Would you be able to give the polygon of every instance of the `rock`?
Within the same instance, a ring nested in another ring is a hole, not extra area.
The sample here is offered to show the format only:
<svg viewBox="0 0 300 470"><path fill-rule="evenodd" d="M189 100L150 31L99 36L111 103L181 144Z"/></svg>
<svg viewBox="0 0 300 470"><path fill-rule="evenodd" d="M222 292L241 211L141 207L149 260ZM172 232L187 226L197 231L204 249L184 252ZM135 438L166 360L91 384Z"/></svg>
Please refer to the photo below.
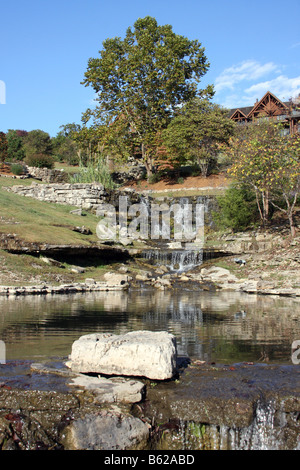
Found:
<svg viewBox="0 0 300 470"><path fill-rule="evenodd" d="M84 226L81 227L77 226L72 228L73 231L78 232L85 235L89 235L92 234L91 230L88 228Z"/></svg>
<svg viewBox="0 0 300 470"><path fill-rule="evenodd" d="M188 276L184 275L182 275L182 277L181 275L179 279L182 281L189 281L190 279Z"/></svg>
<svg viewBox="0 0 300 470"><path fill-rule="evenodd" d="M298 449L299 442L300 423L292 419L293 413L298 416L300 403L299 372L298 366L280 366L263 364L243 363L232 366L200 364L194 362L185 369L175 387L170 387L168 383L159 383L156 387L147 389L147 403L139 405L141 412L134 415L153 420L154 423L166 423L161 429L167 430L167 435L173 435L168 447L158 447L158 449L179 450L186 448L195 450L255 450L270 449L277 450ZM172 421L177 427L171 428Z"/></svg>
<svg viewBox="0 0 300 470"><path fill-rule="evenodd" d="M170 271L169 270L166 266L162 265L159 267L160 270L166 273Z"/></svg>
<svg viewBox="0 0 300 470"><path fill-rule="evenodd" d="M83 336L73 343L70 359L66 364L73 371L84 373L94 372L102 374L130 376L141 376L156 380L163 380L172 378L175 374L177 353L176 346L176 340L174 336L166 332L135 331L122 335L104 334L96 333Z"/></svg>
<svg viewBox="0 0 300 470"><path fill-rule="evenodd" d="M64 266L58 261L54 259L43 256L40 256L40 260L49 265L55 266L60 268L64 268Z"/></svg>
<svg viewBox="0 0 300 470"><path fill-rule="evenodd" d="M168 244L168 248L171 249L177 249L181 250L182 248L182 243L180 242L171 242L169 243Z"/></svg>
<svg viewBox="0 0 300 470"><path fill-rule="evenodd" d="M171 287L171 283L169 279L167 278L157 278L154 285L157 286Z"/></svg>
<svg viewBox="0 0 300 470"><path fill-rule="evenodd" d="M129 246L133 245L133 240L130 238L119 238L119 243L124 246Z"/></svg>
<svg viewBox="0 0 300 470"><path fill-rule="evenodd" d="M36 199L54 203L65 204L84 209L90 209L97 210L98 207L106 201L106 192L100 183L77 183L73 184L67 183L54 183L44 184L42 185L37 183L29 186L21 185L15 185L12 187L7 187L6 190L25 196L32 197Z"/></svg>
<svg viewBox="0 0 300 470"><path fill-rule="evenodd" d="M139 381L120 377L106 378L89 376L81 374L73 378L69 385L74 386L81 387L87 390L93 391L96 397L96 403L112 403L116 402L129 403L135 403L141 401L144 395L145 388L145 384Z"/></svg>
<svg viewBox="0 0 300 470"><path fill-rule="evenodd" d="M161 275L165 274L165 270L160 268L160 267L156 269L155 272L157 274Z"/></svg>
<svg viewBox="0 0 300 470"><path fill-rule="evenodd" d="M85 272L85 268L83 268L79 266L72 266L71 269L72 272L77 273L83 273Z"/></svg>
<svg viewBox="0 0 300 470"><path fill-rule="evenodd" d="M149 426L138 418L120 413L108 411L102 411L97 414L88 414L83 418L75 420L65 429L65 433L64 446L65 450L132 450L145 449L149 438Z"/></svg>
<svg viewBox="0 0 300 470"><path fill-rule="evenodd" d="M80 208L78 209L72 210L71 209L70 214L82 216L85 214L82 213L82 209Z"/></svg>
<svg viewBox="0 0 300 470"><path fill-rule="evenodd" d="M136 281L146 282L150 280L149 279L148 276L143 275L141 274L137 274L136 277Z"/></svg>
<svg viewBox="0 0 300 470"><path fill-rule="evenodd" d="M110 272L104 274L104 279L108 287L109 286L122 286L127 285L129 280L129 276L126 274Z"/></svg>
<svg viewBox="0 0 300 470"><path fill-rule="evenodd" d="M224 268L218 267L212 267L208 269L205 268L201 269L201 274L203 278L203 280L209 280L213 282L234 282L238 280L234 275L230 273L230 271Z"/></svg>
<svg viewBox="0 0 300 470"><path fill-rule="evenodd" d="M119 273L124 274L126 274L128 271L128 267L126 266L122 266L118 269Z"/></svg>
<svg viewBox="0 0 300 470"><path fill-rule="evenodd" d="M140 281L144 281L145 282L150 280L151 273L147 271L139 271L139 272L136 276L136 280Z"/></svg>

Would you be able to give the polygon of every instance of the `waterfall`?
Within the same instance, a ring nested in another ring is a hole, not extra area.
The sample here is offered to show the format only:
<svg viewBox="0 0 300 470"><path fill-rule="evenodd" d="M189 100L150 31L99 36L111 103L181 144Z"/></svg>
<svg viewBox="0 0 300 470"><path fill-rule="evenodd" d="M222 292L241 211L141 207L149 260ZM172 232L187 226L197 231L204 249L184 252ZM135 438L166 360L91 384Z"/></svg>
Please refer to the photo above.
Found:
<svg viewBox="0 0 300 470"><path fill-rule="evenodd" d="M185 450L286 450L290 449L299 450L300 446L297 433L286 432L290 425L289 421L293 421L296 428L297 416L277 409L275 401L258 400L254 413L253 421L247 428L237 428L224 425L217 425L198 423L181 420L178 432L174 437L175 441L180 441L181 448ZM282 402L279 406L279 408L283 406ZM287 441L288 434L290 441Z"/></svg>
<svg viewBox="0 0 300 470"><path fill-rule="evenodd" d="M143 253L143 258L147 260L150 263L159 266L165 266L171 271L178 272L182 272L187 271L193 268L202 264L203 260L203 251L185 250L165 250L157 249L155 250L148 250Z"/></svg>
<svg viewBox="0 0 300 470"><path fill-rule="evenodd" d="M142 253L142 257L152 264L159 266L166 266L169 271L178 273L187 271L202 264L204 260L203 249L199 246L190 246L186 241L178 242L175 238L170 240L159 238L163 226L155 226L158 235L158 239L151 239L151 249L146 250ZM197 212L196 207L202 206L203 218L199 226L210 226L212 223L211 213L215 203L215 197L205 196L195 196L168 198L166 197L155 200L155 204L171 208L174 203L176 207L180 206L184 210L185 206L192 208L193 225L190 229L194 231L198 226L195 225L195 220L200 213ZM149 198L145 198L141 197L140 203L146 207L147 214L151 214L150 202ZM177 223L177 228L182 222L182 212L174 212L174 224Z"/></svg>

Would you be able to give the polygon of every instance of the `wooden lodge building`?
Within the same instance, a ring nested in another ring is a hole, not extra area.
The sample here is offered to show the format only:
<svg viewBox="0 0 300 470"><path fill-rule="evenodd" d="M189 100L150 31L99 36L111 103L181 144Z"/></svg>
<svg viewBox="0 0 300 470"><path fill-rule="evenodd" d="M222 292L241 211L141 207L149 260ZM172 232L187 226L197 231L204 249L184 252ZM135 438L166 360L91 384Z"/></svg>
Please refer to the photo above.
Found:
<svg viewBox="0 0 300 470"><path fill-rule="evenodd" d="M261 99L259 102L258 99L254 105L255 106L235 108L229 111L229 118L238 123L245 123L251 122L257 119L263 119L268 118L283 122L286 134L292 134L300 132L300 103L296 104L291 101L283 102L276 97L275 95L268 91ZM299 101L300 95L298 99Z"/></svg>

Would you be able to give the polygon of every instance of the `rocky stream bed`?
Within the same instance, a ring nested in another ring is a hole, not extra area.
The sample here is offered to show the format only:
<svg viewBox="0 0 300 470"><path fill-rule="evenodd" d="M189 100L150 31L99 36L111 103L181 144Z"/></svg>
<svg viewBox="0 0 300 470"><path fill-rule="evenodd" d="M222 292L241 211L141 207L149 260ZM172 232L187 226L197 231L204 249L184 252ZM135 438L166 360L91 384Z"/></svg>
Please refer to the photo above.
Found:
<svg viewBox="0 0 300 470"><path fill-rule="evenodd" d="M40 449L63 450L87 449L110 450L200 450L275 449L282 450L299 449L300 407L300 366L257 363L221 364L208 363L187 357L177 357L177 373L169 380L155 380L143 377L132 377L78 374L67 369L64 357L48 363L36 364L30 362L10 361L0 365L0 449L36 450ZM204 263L182 272L174 271L164 264L152 265L146 257L124 262L100 281L88 278L82 283L62 283L58 286L40 284L1 286L1 295L17 296L122 289L147 287L164 291L179 288L188 284L190 288L198 291L207 290L237 291L259 295L270 295L300 298L299 255L300 238L288 243L279 235L242 234L223 240L213 248L227 255L223 258L208 260Z"/></svg>
<svg viewBox="0 0 300 470"><path fill-rule="evenodd" d="M200 361L179 357L177 363L177 373L171 380L155 381L138 377L101 377L102 385L87 387L81 379L76 386L70 385L76 377L85 378L93 383L100 378L93 376L72 373L62 361L40 364L13 362L0 366L0 445L2 450L165 450L261 450L266 449L286 450L299 449L300 365L284 366L244 363L230 365L218 364L207 364Z"/></svg>

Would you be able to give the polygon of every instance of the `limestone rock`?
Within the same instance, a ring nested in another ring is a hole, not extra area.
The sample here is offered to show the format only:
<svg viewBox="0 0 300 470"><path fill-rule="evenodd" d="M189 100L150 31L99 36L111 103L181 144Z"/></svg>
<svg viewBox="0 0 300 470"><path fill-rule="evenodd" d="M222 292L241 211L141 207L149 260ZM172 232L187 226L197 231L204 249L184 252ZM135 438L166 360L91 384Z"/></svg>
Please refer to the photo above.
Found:
<svg viewBox="0 0 300 470"><path fill-rule="evenodd" d="M237 277L230 273L230 271L224 268L214 266L208 269L205 268L201 269L201 274L204 280L209 280L213 282L234 282L238 280Z"/></svg>
<svg viewBox="0 0 300 470"><path fill-rule="evenodd" d="M92 234L91 230L88 228L84 226L75 226L77 227L73 227L72 230L79 233L86 235L88 235Z"/></svg>
<svg viewBox="0 0 300 470"><path fill-rule="evenodd" d="M129 277L127 274L111 272L108 272L104 274L104 279L108 287L109 286L123 286L127 285L128 281L129 281Z"/></svg>
<svg viewBox="0 0 300 470"><path fill-rule="evenodd" d="M166 332L135 331L122 335L104 334L96 333L83 336L73 343L70 358L66 365L74 371L83 373L87 373L91 372L111 375L134 376L146 377L156 380L164 380L172 378L176 370L176 360L177 356L176 345L176 340L174 336Z"/></svg>
<svg viewBox="0 0 300 470"><path fill-rule="evenodd" d="M136 450L146 447L149 436L149 429L148 425L139 419L132 416L121 413L108 411L102 411L98 414L89 414L82 418L75 420L65 429L64 448L67 450Z"/></svg>
<svg viewBox="0 0 300 470"><path fill-rule="evenodd" d="M71 379L70 385L92 391L96 398L96 403L112 403L116 402L129 403L136 403L142 400L143 396L144 396L145 386L142 382L122 377L117 377L109 378L88 376L81 374Z"/></svg>

